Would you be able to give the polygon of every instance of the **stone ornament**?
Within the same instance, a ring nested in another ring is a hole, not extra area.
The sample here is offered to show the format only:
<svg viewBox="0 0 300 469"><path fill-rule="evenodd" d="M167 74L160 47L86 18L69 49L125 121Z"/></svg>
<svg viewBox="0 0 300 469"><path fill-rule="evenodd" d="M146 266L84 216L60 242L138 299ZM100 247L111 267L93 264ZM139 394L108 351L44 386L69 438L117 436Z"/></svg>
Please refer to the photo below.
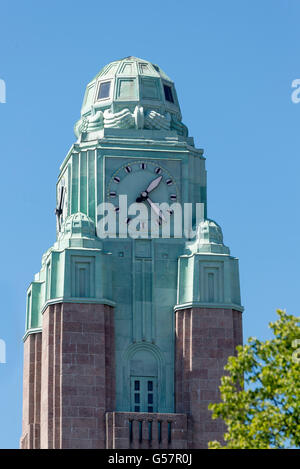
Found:
<svg viewBox="0 0 300 469"><path fill-rule="evenodd" d="M147 111L145 116L144 110L142 106L136 106L133 113L127 108L113 114L112 109L108 109L103 112L99 110L96 112L94 107L92 113L89 117L83 118L75 125L75 135L79 138L82 133L89 133L104 129L105 128L128 129L135 129L168 130L172 129L181 135L186 136L188 132L186 126L180 122L176 121L171 117L170 113L162 114L154 110Z"/></svg>

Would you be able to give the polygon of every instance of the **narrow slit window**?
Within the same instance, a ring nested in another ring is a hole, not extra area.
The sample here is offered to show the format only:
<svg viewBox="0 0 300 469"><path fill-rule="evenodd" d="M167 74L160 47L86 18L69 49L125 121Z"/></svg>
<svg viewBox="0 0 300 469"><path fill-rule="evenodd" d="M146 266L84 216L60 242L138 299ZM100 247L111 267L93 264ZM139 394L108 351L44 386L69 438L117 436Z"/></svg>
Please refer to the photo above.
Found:
<svg viewBox="0 0 300 469"><path fill-rule="evenodd" d="M160 444L162 440L161 427L161 421L158 421L158 441Z"/></svg>
<svg viewBox="0 0 300 469"><path fill-rule="evenodd" d="M172 92L172 88L170 86L166 85L164 85L164 89L165 99L170 102L174 103L173 93Z"/></svg>
<svg viewBox="0 0 300 469"><path fill-rule="evenodd" d="M209 302L213 302L215 301L214 284L214 274L212 273L208 273L208 300Z"/></svg>
<svg viewBox="0 0 300 469"><path fill-rule="evenodd" d="M152 421L149 421L148 427L149 433L149 441L152 441Z"/></svg>
<svg viewBox="0 0 300 469"><path fill-rule="evenodd" d="M85 297L86 295L86 271L84 268L80 268L79 271L79 297Z"/></svg>
<svg viewBox="0 0 300 469"><path fill-rule="evenodd" d="M134 383L134 387L135 391L139 391L140 389L140 383L137 379Z"/></svg>
<svg viewBox="0 0 300 469"><path fill-rule="evenodd" d="M98 95L98 100L102 99L109 98L110 94L110 88L111 82L109 81L105 82L102 82L100 85Z"/></svg>
<svg viewBox="0 0 300 469"><path fill-rule="evenodd" d="M168 444L172 443L171 442L172 437L171 426L171 422L168 422Z"/></svg>

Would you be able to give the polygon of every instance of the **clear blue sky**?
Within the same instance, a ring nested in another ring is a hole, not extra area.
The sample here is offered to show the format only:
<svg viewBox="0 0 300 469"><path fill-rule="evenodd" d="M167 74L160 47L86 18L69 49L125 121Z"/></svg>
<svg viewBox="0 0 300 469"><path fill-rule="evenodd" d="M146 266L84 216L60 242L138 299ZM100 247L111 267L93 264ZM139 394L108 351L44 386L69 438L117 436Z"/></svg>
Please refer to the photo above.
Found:
<svg viewBox="0 0 300 469"><path fill-rule="evenodd" d="M289 313L299 314L299 189L300 105L291 102L291 82L300 76L299 55L300 31L299 27L300 5L299 0L187 0L183 2L154 0L146 2L117 0L113 2L65 0L47 2L2 0L0 10L0 79L5 80L7 88L7 104L0 104L1 172L1 296L0 337L7 342L7 364L0 364L0 448L17 448L21 430L22 363L22 337L24 330L26 288L40 267L42 253L53 244L55 236L55 185L59 166L74 140L73 125L78 118L85 85L106 63L125 56L133 55L158 63L175 82L185 122L198 147L204 148L207 159L208 178L209 216L221 224L226 242L240 259L242 300L245 307L244 320L244 337L251 335L264 339L269 337L268 322L275 319L275 308L286 308Z"/></svg>

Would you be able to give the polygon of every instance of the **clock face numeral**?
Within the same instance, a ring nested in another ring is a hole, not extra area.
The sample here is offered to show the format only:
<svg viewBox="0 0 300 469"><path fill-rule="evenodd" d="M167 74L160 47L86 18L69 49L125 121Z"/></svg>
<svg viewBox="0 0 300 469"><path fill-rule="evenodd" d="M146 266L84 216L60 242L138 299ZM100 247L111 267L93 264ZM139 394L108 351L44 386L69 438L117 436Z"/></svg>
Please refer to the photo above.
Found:
<svg viewBox="0 0 300 469"><path fill-rule="evenodd" d="M147 166L146 163L141 163L140 166L141 169L144 170L145 170Z"/></svg>
<svg viewBox="0 0 300 469"><path fill-rule="evenodd" d="M130 166L126 166L125 169L125 170L128 174L132 172L132 168Z"/></svg>
<svg viewBox="0 0 300 469"><path fill-rule="evenodd" d="M170 197L171 200L177 200L177 195L175 194L171 194Z"/></svg>
<svg viewBox="0 0 300 469"><path fill-rule="evenodd" d="M172 185L173 182L172 179L167 179L166 182L167 185Z"/></svg>
<svg viewBox="0 0 300 469"><path fill-rule="evenodd" d="M156 167L155 169L155 173L157 174L161 174L162 170L160 167Z"/></svg>
<svg viewBox="0 0 300 469"><path fill-rule="evenodd" d="M119 210L119 207L115 207L115 212L119 212L120 208Z"/></svg>
<svg viewBox="0 0 300 469"><path fill-rule="evenodd" d="M116 175L113 179L115 183L119 183L120 181L120 177L117 176Z"/></svg>
<svg viewBox="0 0 300 469"><path fill-rule="evenodd" d="M111 191L110 193L110 197L113 198L115 198L117 194L115 193L117 192Z"/></svg>

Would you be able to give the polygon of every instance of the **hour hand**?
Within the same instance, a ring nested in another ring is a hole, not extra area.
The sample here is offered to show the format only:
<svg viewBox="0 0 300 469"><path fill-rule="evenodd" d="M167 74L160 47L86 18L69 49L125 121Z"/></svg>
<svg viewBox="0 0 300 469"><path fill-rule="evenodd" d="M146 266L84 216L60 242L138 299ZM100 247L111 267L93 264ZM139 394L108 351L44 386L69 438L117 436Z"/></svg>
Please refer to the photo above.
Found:
<svg viewBox="0 0 300 469"><path fill-rule="evenodd" d="M163 176L159 176L159 177L155 179L150 183L145 192L148 194L152 191L160 184L162 177Z"/></svg>
<svg viewBox="0 0 300 469"><path fill-rule="evenodd" d="M148 196L148 194L154 190L160 184L162 177L163 176L159 176L159 177L153 180L148 186L146 190L141 193L139 197L137 197L136 202L139 203L144 201L147 200Z"/></svg>

